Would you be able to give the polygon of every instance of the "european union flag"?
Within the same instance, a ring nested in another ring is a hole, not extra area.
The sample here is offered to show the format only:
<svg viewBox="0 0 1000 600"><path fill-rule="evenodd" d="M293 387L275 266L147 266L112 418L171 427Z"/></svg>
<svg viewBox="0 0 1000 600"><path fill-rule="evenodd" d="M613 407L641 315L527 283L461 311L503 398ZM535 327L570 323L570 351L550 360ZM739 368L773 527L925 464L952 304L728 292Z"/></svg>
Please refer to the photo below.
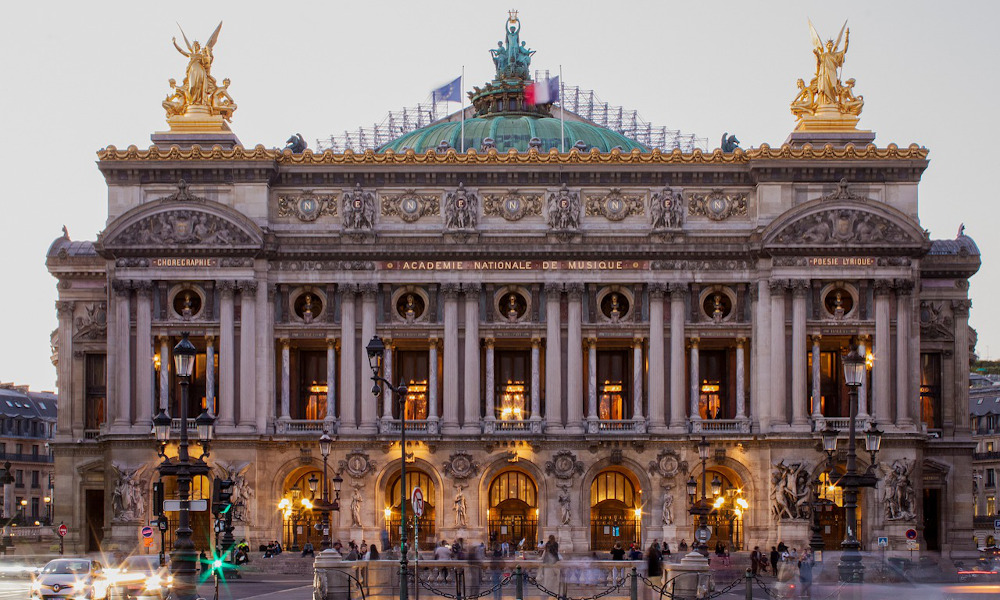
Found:
<svg viewBox="0 0 1000 600"><path fill-rule="evenodd" d="M432 91L432 97L433 101L448 101L461 102L461 77L460 77Z"/></svg>

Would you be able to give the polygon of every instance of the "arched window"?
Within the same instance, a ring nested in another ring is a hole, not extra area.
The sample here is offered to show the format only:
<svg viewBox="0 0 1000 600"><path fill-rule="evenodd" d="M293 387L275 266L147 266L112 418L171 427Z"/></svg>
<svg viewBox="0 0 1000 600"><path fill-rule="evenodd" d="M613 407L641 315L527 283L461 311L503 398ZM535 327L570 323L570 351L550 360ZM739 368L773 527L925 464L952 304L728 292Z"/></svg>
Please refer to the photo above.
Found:
<svg viewBox="0 0 1000 600"><path fill-rule="evenodd" d="M601 473L593 480L590 491L591 519L591 550L608 552L617 542L626 547L632 543L640 544L641 500L641 491L637 489L633 479L622 471L608 470Z"/></svg>
<svg viewBox="0 0 1000 600"><path fill-rule="evenodd" d="M537 495L537 487L533 479L524 472L513 470L499 473L491 482L488 493L489 506L487 515L489 538L497 542L507 542L515 549L523 542L523 548L533 548L537 537L538 516Z"/></svg>
<svg viewBox="0 0 1000 600"><path fill-rule="evenodd" d="M284 546L290 550L295 551L308 542L318 546L323 537L313 526L321 521L321 514L312 508L314 501L322 497L322 471L314 469L304 469L294 473L285 481L278 507L283 524Z"/></svg>
<svg viewBox="0 0 1000 600"><path fill-rule="evenodd" d="M436 537L435 520L436 507L434 503L436 496L434 483L429 475L419 470L408 469L406 476L406 521L409 543L418 538L420 549L433 549ZM400 474L396 473L387 488L383 513L390 536L390 541L393 546L399 545L400 539L401 503L403 499L401 495L402 483ZM414 515L410 499L416 486L420 488L424 499L424 514L416 520L417 531L414 537Z"/></svg>

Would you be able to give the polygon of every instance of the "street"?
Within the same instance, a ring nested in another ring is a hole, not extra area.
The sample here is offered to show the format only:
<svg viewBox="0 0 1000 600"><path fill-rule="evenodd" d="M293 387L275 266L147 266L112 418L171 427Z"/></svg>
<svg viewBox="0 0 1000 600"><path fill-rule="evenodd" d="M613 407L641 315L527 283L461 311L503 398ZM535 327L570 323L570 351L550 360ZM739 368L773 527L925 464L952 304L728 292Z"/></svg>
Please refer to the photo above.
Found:
<svg viewBox="0 0 1000 600"><path fill-rule="evenodd" d="M305 600L312 600L312 578L294 577L283 577L276 575L252 576L226 583L220 583L219 600ZM0 600L24 600L28 598L30 582L25 579L1 579L0 584ZM199 586L199 595L206 599L214 599L214 586L211 581Z"/></svg>

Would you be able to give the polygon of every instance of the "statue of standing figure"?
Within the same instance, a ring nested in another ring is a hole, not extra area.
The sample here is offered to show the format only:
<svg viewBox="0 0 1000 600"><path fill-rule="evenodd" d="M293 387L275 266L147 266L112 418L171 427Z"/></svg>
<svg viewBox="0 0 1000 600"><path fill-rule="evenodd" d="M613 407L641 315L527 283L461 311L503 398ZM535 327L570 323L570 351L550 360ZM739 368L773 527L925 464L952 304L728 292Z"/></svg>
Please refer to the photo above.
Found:
<svg viewBox="0 0 1000 600"><path fill-rule="evenodd" d="M535 51L526 47L526 42L520 41L519 35L521 27L521 23L517 17L517 11L510 11L505 33L505 41L498 41L498 48L490 50L496 69L496 79L519 78L525 80L530 79L530 60Z"/></svg>
<svg viewBox="0 0 1000 600"><path fill-rule="evenodd" d="M464 528L468 527L468 508L466 499L462 490L466 486L456 486L456 494L454 500L457 524L460 528Z"/></svg>

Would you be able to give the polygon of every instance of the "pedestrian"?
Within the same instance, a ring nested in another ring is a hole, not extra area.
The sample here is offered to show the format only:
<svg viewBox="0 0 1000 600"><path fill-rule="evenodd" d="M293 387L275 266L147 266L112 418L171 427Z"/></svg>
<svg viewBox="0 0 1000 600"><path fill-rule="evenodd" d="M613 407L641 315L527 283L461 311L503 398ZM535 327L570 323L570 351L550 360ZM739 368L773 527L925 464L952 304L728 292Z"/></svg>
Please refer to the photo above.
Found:
<svg viewBox="0 0 1000 600"><path fill-rule="evenodd" d="M610 551L611 559L618 561L624 560L625 553L626 553L620 542L616 542L613 547Z"/></svg>
<svg viewBox="0 0 1000 600"><path fill-rule="evenodd" d="M758 546L755 546L750 556L751 564L751 571L754 576L758 575L760 568L760 564L762 556Z"/></svg>
<svg viewBox="0 0 1000 600"><path fill-rule="evenodd" d="M769 555L771 569L772 573L777 577L777 568L780 556L780 554L775 546L773 546Z"/></svg>
<svg viewBox="0 0 1000 600"><path fill-rule="evenodd" d="M542 566L539 577L544 587L553 593L561 595L560 586L559 568L554 565L560 560L559 549L559 545L554 535L550 535L547 542L544 543L542 557Z"/></svg>
<svg viewBox="0 0 1000 600"><path fill-rule="evenodd" d="M301 557L305 557L307 556L314 557L314 547L312 543L307 541L303 546Z"/></svg>
<svg viewBox="0 0 1000 600"><path fill-rule="evenodd" d="M504 551L501 544L494 543L490 564L491 579L493 594L493 600L502 600L503 596L503 591L501 583L503 570L503 561Z"/></svg>
<svg viewBox="0 0 1000 600"><path fill-rule="evenodd" d="M802 595L806 598L811 598L811 594L813 559L812 554L807 550L803 552L803 556L799 563L799 576Z"/></svg>
<svg viewBox="0 0 1000 600"><path fill-rule="evenodd" d="M655 541L650 546L647 553L647 576L651 579L662 575L662 557L659 545Z"/></svg>
<svg viewBox="0 0 1000 600"><path fill-rule="evenodd" d="M684 553L688 551L688 545L685 540L686 539L682 539L678 545L678 550L679 552Z"/></svg>
<svg viewBox="0 0 1000 600"><path fill-rule="evenodd" d="M668 542L664 541L662 545L661 551L662 555L668 558L671 557L671 552L670 547Z"/></svg>
<svg viewBox="0 0 1000 600"><path fill-rule="evenodd" d="M452 558L452 553L445 540L442 540L439 544L435 549L432 557L436 560L448 560Z"/></svg>

